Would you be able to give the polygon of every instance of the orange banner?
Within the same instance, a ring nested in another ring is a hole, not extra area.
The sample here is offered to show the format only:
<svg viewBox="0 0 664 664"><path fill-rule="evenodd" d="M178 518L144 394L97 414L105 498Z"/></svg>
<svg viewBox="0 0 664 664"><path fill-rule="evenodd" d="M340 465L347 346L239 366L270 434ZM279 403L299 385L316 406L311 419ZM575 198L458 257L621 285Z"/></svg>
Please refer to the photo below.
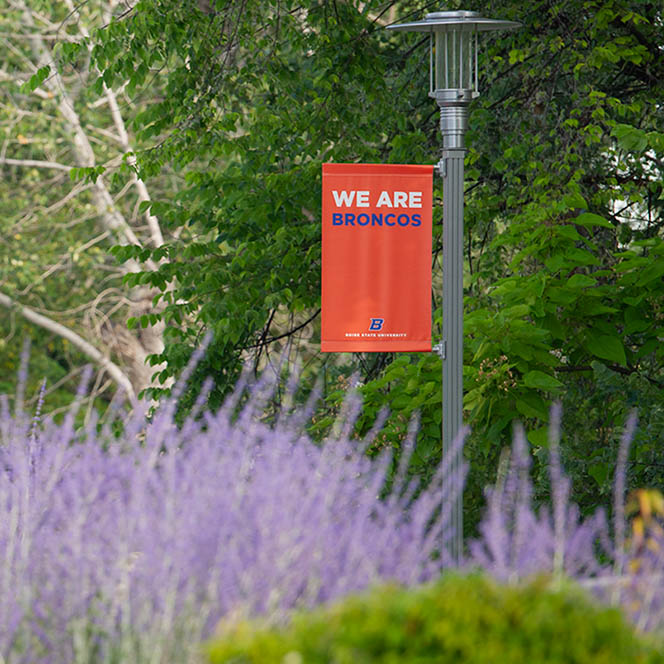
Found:
<svg viewBox="0 0 664 664"><path fill-rule="evenodd" d="M419 165L345 164L324 164L322 195L322 318L321 351L326 352L356 352L431 351L431 310L432 190L433 166Z"/></svg>

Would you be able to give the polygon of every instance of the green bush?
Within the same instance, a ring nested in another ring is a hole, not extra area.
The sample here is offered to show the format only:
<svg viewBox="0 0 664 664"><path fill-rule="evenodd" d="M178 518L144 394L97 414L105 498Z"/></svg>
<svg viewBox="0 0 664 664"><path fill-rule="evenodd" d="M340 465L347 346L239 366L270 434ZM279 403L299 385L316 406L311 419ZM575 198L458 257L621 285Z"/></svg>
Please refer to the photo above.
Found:
<svg viewBox="0 0 664 664"><path fill-rule="evenodd" d="M578 589L570 586L558 591L551 590L546 580L536 581L525 587L501 586L481 576L460 577L448 576L434 584L412 590L390 587L379 588L366 595L351 597L342 602L310 612L296 615L285 628L247 622L222 625L216 640L208 646L210 664L367 664L371 663L398 664L504 664L586 664L664 663L664 654L653 644L637 636L618 610L599 607Z"/></svg>

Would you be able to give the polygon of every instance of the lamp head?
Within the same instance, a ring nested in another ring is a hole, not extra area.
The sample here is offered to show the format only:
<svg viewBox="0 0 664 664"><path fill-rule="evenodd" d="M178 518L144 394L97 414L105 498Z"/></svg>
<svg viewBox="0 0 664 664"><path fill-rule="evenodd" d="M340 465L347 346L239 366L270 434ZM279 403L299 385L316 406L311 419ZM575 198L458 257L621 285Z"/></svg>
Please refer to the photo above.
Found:
<svg viewBox="0 0 664 664"><path fill-rule="evenodd" d="M488 19L473 11L442 11L427 14L424 20L388 26L390 30L426 32L430 34L430 96L436 99L441 105L454 104L466 104L479 95L478 84L478 32L518 28L522 24L511 21Z"/></svg>

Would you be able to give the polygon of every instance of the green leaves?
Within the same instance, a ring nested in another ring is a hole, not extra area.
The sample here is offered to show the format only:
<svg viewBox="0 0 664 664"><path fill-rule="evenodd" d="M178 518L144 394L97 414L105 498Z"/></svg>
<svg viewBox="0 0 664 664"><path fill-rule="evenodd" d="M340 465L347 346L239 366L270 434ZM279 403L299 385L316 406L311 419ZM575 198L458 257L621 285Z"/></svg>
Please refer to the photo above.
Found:
<svg viewBox="0 0 664 664"><path fill-rule="evenodd" d="M74 167L69 170L69 176L72 181L83 180L94 183L107 169L101 165L100 166L88 167Z"/></svg>
<svg viewBox="0 0 664 664"><path fill-rule="evenodd" d="M588 351L596 357L625 366L627 363L624 346L622 342L618 337L593 333L591 329L589 337L585 345Z"/></svg>
<svg viewBox="0 0 664 664"><path fill-rule="evenodd" d="M593 213L586 213L581 214L575 218L574 223L584 227L584 228L591 229L594 227L602 227L612 229L614 229L614 225L601 216Z"/></svg>
<svg viewBox="0 0 664 664"><path fill-rule="evenodd" d="M660 258L659 260L655 259L648 261L646 265L639 271L635 286L639 287L652 285L656 287L658 283L664 275L664 261Z"/></svg>
<svg viewBox="0 0 664 664"><path fill-rule="evenodd" d="M144 314L139 317L131 317L127 319L127 326L129 330L134 329L139 326L142 328L146 328L150 325L155 325L162 320L162 316L158 314Z"/></svg>
<svg viewBox="0 0 664 664"><path fill-rule="evenodd" d="M563 387L563 383L559 381L550 375L538 370L533 370L526 373L523 377L523 382L525 386L548 391L555 391Z"/></svg>
<svg viewBox="0 0 664 664"><path fill-rule="evenodd" d="M570 193L565 195L563 199L564 203L571 209L587 209L588 205L586 201L579 191L574 191Z"/></svg>
<svg viewBox="0 0 664 664"><path fill-rule="evenodd" d="M21 87L21 92L27 93L36 90L47 79L50 74L51 70L50 66L46 65L38 69L36 73L29 78Z"/></svg>
<svg viewBox="0 0 664 664"><path fill-rule="evenodd" d="M572 290L577 290L586 288L591 287L596 285L597 281L594 277L587 275L578 273L573 275L567 280L566 287Z"/></svg>
<svg viewBox="0 0 664 664"><path fill-rule="evenodd" d="M617 140L620 147L629 152L643 152L648 146L648 139L645 131L626 124L617 124L612 130L612 134Z"/></svg>
<svg viewBox="0 0 664 664"><path fill-rule="evenodd" d="M611 468L609 462L605 462L601 463L596 463L590 466L587 473L593 478L599 487L604 487L609 479Z"/></svg>

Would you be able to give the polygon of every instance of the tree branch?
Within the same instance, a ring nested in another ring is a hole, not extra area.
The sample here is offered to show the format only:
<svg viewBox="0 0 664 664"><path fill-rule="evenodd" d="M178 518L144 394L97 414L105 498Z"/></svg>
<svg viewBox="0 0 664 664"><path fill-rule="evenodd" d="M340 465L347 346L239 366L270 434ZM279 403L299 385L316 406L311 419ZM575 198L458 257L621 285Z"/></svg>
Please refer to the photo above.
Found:
<svg viewBox="0 0 664 664"><path fill-rule="evenodd" d="M136 403L136 396L129 378L118 366L91 344L71 329L35 311L29 307L16 302L6 294L0 293L0 305L18 312L28 321L68 341L80 351L102 368L110 375L118 386L125 392L132 403Z"/></svg>
<svg viewBox="0 0 664 664"><path fill-rule="evenodd" d="M305 327L317 317L320 313L322 309L318 308L315 313L302 323L293 328L287 332L267 339L263 339L258 343L243 347L246 349L261 347L266 346L280 339L290 336L301 329Z"/></svg>
<svg viewBox="0 0 664 664"><path fill-rule="evenodd" d="M69 172L71 170L71 166L64 165L56 162L30 159L17 159L0 157L0 165L5 165L25 167L31 167L61 170Z"/></svg>
<svg viewBox="0 0 664 664"><path fill-rule="evenodd" d="M78 165L82 167L95 167L96 157L86 133L81 124L80 118L74 107L73 100L66 90L65 84L57 69L50 50L36 30L33 13L24 0L20 0L16 5L22 9L25 24L34 32L31 38L33 52L38 66L47 65L51 66L51 74L43 84L50 90L57 102L59 112L69 126ZM119 244L133 244L142 246L130 225L115 205L111 195L102 178L98 177L95 182L92 194L103 225L114 233ZM128 261L127 266L130 271L138 271L140 267L133 261ZM156 270L157 266L151 259L145 262L149 270Z"/></svg>
<svg viewBox="0 0 664 664"><path fill-rule="evenodd" d="M586 372L593 372L593 367L589 365L563 365L554 368L555 372L565 373ZM631 375L635 373L639 373L638 367L625 367L615 364L605 365L612 371L627 376ZM644 374L643 377L652 384L664 388L664 384L656 379Z"/></svg>
<svg viewBox="0 0 664 664"><path fill-rule="evenodd" d="M103 88L104 92L118 136L118 140L125 153L131 153L131 148L129 141L129 137L124 120L122 116L115 92L104 83ZM156 216L149 211L146 211L145 216L148 226L153 244L156 248L162 246L164 242L159 222ZM133 177L133 182L137 190L138 196L140 202L146 202L150 200L146 185L137 175L134 170ZM133 167L136 163L136 158L132 153L128 158L127 163ZM83 35L89 38L89 32L85 26L81 25L80 28ZM76 9L71 0L67 0L67 4L73 14ZM105 20L110 21L110 13L105 12Z"/></svg>

